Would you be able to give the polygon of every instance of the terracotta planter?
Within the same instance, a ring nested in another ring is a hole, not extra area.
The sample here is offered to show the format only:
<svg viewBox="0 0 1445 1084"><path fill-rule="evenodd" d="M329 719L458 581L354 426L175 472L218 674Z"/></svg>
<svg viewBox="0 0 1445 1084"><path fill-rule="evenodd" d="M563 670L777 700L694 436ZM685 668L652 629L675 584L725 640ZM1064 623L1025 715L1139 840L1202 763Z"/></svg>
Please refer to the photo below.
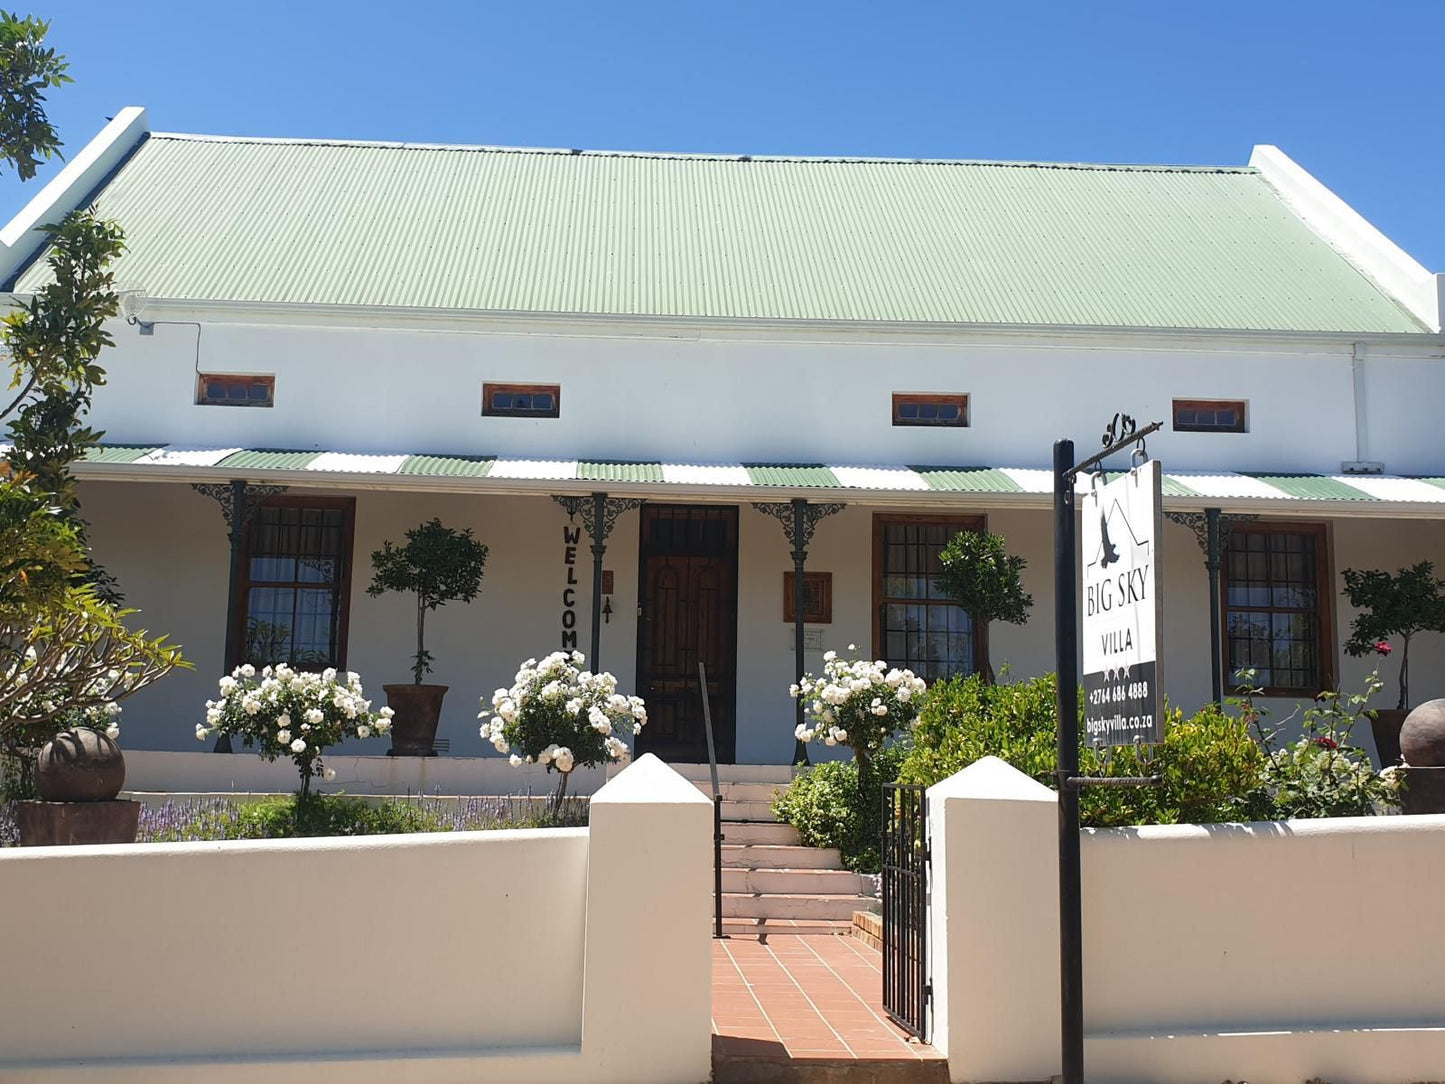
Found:
<svg viewBox="0 0 1445 1084"><path fill-rule="evenodd" d="M1372 719L1372 731L1377 752L1378 762L1381 768L1399 764L1401 755L1400 744L1400 731L1408 712L1395 709L1377 709Z"/></svg>
<svg viewBox="0 0 1445 1084"><path fill-rule="evenodd" d="M390 734L392 739L391 756L432 756L442 703L448 687L440 685L395 684L383 686L388 702L394 713Z"/></svg>
<svg viewBox="0 0 1445 1084"><path fill-rule="evenodd" d="M79 802L21 801L14 804L13 808L21 846L85 845L92 844L134 843L137 835L140 803L132 800L111 800Z"/></svg>

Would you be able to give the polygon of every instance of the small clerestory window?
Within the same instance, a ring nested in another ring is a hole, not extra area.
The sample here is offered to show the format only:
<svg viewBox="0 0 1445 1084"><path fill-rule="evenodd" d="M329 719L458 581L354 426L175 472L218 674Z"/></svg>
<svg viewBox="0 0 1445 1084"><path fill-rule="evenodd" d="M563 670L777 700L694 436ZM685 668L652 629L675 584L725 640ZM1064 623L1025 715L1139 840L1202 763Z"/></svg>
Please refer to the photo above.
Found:
<svg viewBox="0 0 1445 1084"><path fill-rule="evenodd" d="M962 427L969 426L969 396L965 394L926 394L894 393L892 397L892 425L897 426Z"/></svg>
<svg viewBox="0 0 1445 1084"><path fill-rule="evenodd" d="M485 383L483 390L483 416L496 417L558 418L560 414L560 386L555 384L515 384Z"/></svg>
<svg viewBox="0 0 1445 1084"><path fill-rule="evenodd" d="M254 407L273 407L274 401L275 375L239 374L211 374L203 373L198 376L196 399L197 405L212 405Z"/></svg>

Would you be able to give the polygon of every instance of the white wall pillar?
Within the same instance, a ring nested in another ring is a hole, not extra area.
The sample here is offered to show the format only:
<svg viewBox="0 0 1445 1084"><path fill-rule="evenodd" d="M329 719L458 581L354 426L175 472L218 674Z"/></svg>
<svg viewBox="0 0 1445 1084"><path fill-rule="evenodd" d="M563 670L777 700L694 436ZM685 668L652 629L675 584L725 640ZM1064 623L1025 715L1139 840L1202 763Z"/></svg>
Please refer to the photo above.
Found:
<svg viewBox="0 0 1445 1084"><path fill-rule="evenodd" d="M951 1081L1043 1081L1060 1072L1057 802L1054 792L995 757L986 757L928 789L928 812L933 860L933 884L929 931L933 990L933 1044L948 1056Z"/></svg>
<svg viewBox="0 0 1445 1084"><path fill-rule="evenodd" d="M712 804L698 789L652 754L646 754L610 781L591 799L582 1032L583 1062L596 1073L590 1079L647 1084L689 1084L711 1078Z"/></svg>

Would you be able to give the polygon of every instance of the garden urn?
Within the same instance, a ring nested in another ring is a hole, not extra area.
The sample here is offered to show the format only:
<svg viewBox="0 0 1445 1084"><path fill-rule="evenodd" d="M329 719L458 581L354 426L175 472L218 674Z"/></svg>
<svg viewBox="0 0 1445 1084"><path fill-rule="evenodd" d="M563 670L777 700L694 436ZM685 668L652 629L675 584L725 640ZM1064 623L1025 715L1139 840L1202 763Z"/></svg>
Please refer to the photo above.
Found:
<svg viewBox="0 0 1445 1084"><path fill-rule="evenodd" d="M1401 801L1405 813L1445 813L1445 699L1434 699L1421 704L1410 712L1400 730L1400 743L1404 766L1399 769L1404 785Z"/></svg>

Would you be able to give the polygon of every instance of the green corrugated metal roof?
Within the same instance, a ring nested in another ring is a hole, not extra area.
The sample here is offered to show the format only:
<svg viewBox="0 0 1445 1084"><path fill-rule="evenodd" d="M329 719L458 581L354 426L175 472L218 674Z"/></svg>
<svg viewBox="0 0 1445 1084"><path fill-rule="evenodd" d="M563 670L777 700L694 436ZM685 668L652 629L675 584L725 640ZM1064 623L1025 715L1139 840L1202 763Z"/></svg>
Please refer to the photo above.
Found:
<svg viewBox="0 0 1445 1084"><path fill-rule="evenodd" d="M665 481L661 462L578 461L577 478L581 480L615 481L626 482L653 482L660 483Z"/></svg>
<svg viewBox="0 0 1445 1084"><path fill-rule="evenodd" d="M1321 500L1351 500L1372 501L1374 497L1360 489L1329 477L1303 474L1273 474L1242 472L1279 490L1292 497Z"/></svg>
<svg viewBox="0 0 1445 1084"><path fill-rule="evenodd" d="M753 485L821 488L837 488L841 486L839 479L827 466L819 464L744 464Z"/></svg>
<svg viewBox="0 0 1445 1084"><path fill-rule="evenodd" d="M128 249L115 265L117 281L155 297L480 310L760 319L1382 332L1426 330L1291 213L1254 169L679 156L240 139L155 134L147 139L97 196L97 210L124 225ZM23 272L15 288L27 292L45 280L43 263Z"/></svg>
<svg viewBox="0 0 1445 1084"><path fill-rule="evenodd" d="M1417 480L1425 482L1443 489L1445 489L1445 477L1422 477Z"/></svg>
<svg viewBox="0 0 1445 1084"><path fill-rule="evenodd" d="M454 476L485 477L491 470L495 457L444 456L428 455L411 455L406 458L398 469L396 473L435 476Z"/></svg>
<svg viewBox="0 0 1445 1084"><path fill-rule="evenodd" d="M993 468L912 467L934 491L965 492L1023 492L1022 487L1000 471Z"/></svg>
<svg viewBox="0 0 1445 1084"><path fill-rule="evenodd" d="M84 461L110 463L131 463L145 455L157 450L161 445L130 446L126 445L92 445L86 449L82 457Z"/></svg>
<svg viewBox="0 0 1445 1084"><path fill-rule="evenodd" d="M259 469L294 470L303 469L322 453L314 451L261 450L263 449L238 451L222 460L216 466L243 469Z"/></svg>

